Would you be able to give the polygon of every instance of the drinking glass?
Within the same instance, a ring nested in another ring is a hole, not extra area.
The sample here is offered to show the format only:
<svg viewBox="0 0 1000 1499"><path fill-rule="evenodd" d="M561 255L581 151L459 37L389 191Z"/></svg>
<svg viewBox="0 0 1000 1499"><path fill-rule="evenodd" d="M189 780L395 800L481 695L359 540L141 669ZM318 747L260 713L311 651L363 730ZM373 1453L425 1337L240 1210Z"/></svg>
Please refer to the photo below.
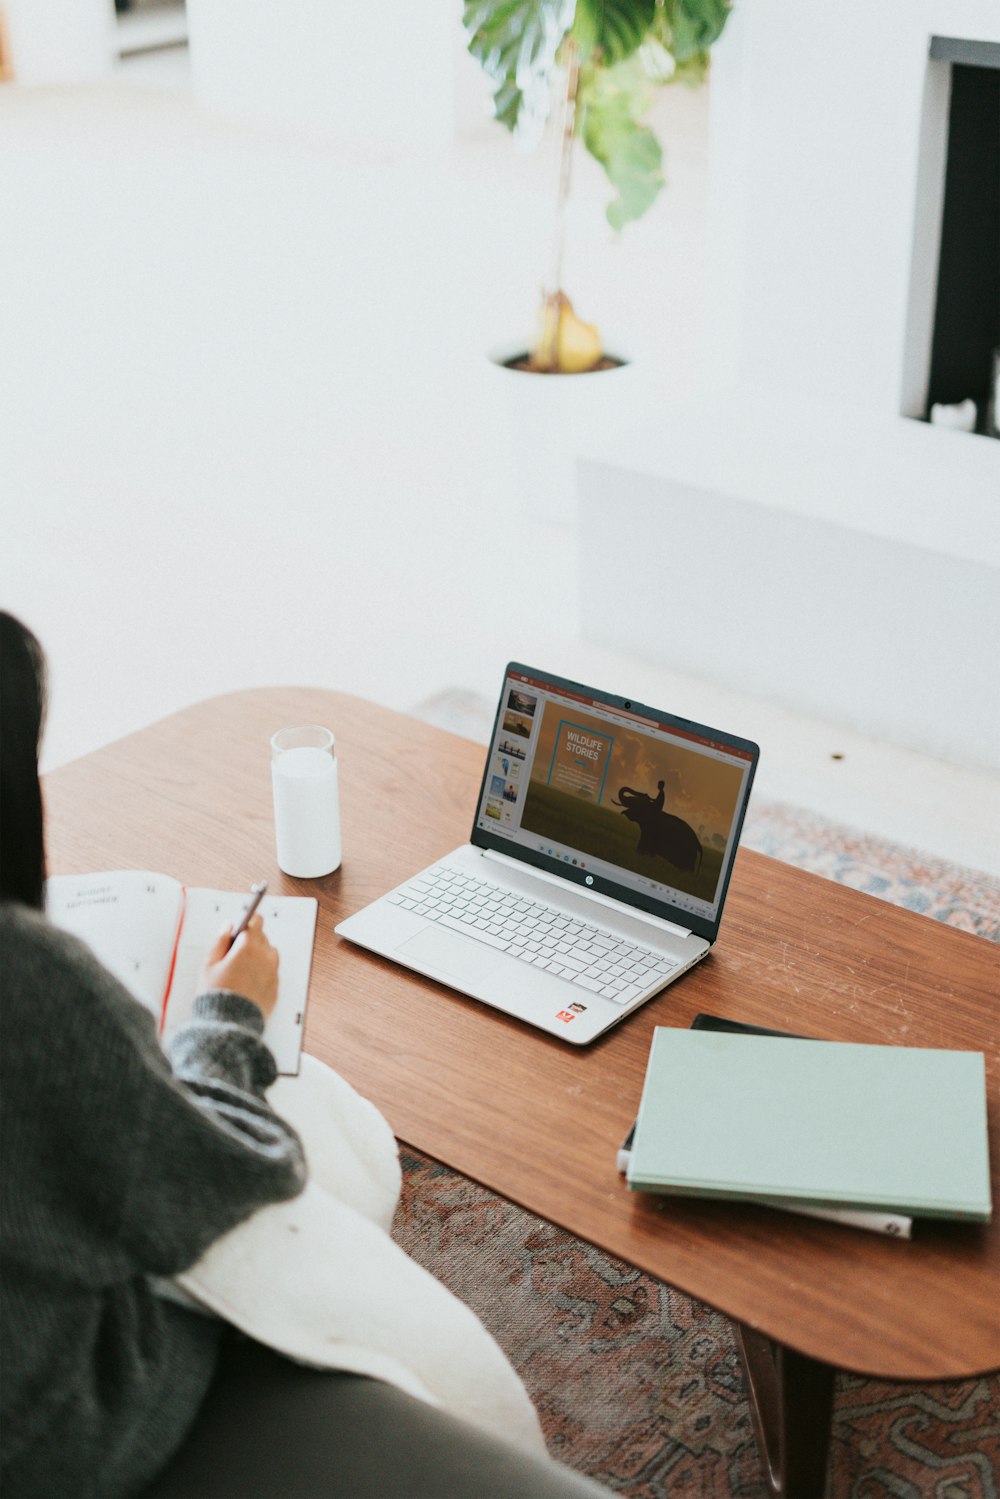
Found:
<svg viewBox="0 0 1000 1499"><path fill-rule="evenodd" d="M323 726L311 725L281 729L271 737L271 762L277 862L283 872L298 878L316 878L333 872L340 866L342 855L339 806L338 774L334 734Z"/></svg>

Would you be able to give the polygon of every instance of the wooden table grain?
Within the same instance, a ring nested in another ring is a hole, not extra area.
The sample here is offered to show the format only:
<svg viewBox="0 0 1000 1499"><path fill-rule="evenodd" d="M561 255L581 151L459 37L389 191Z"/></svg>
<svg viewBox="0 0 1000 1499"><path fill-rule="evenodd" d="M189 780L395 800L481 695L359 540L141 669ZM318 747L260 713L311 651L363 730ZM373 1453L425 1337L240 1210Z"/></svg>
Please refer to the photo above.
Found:
<svg viewBox="0 0 1000 1499"><path fill-rule="evenodd" d="M1000 1227L924 1221L907 1242L760 1207L631 1195L615 1169L615 1152L635 1115L654 1026L688 1024L699 1010L833 1040L974 1049L985 1051L994 1196L1000 1152L1000 950L993 944L747 850L738 853L719 939L710 958L588 1048L576 1049L335 937L334 924L468 838L483 762L482 747L366 701L322 689L285 687L234 693L200 703L51 773L44 781L50 873L136 867L166 873L190 885L238 889L266 877L273 893L314 893L320 905L305 1048L334 1067L382 1110L401 1141L728 1315L793 1354L865 1375L908 1381L964 1378L1000 1369ZM344 863L326 879L299 882L275 865L268 739L279 726L319 722L334 730L340 770Z"/></svg>

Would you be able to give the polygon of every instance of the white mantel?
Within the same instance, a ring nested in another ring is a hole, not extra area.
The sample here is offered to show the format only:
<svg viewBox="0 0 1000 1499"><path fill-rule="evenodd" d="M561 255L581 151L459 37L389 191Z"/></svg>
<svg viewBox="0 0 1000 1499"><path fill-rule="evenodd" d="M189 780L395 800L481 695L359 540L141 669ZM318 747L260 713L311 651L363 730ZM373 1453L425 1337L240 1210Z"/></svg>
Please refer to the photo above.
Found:
<svg viewBox="0 0 1000 1499"><path fill-rule="evenodd" d="M704 361L692 398L582 456L579 484L584 627L592 637L751 690L911 747L973 764L1000 765L1000 699L995 658L1000 631L1000 442L909 420L926 376L947 114L947 64L927 61L931 35L1000 42L1000 7L993 0L854 0L739 0L713 59ZM606 543L609 508L625 537L642 537L618 575Z"/></svg>

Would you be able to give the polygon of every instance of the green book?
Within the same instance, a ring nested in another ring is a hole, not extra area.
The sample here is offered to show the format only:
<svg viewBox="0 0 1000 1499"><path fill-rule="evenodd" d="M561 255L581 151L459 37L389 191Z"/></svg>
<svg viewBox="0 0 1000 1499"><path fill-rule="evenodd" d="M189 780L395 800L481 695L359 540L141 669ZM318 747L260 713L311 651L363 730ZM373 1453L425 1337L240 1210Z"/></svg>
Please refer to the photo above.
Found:
<svg viewBox="0 0 1000 1499"><path fill-rule="evenodd" d="M910 1215L989 1221L991 1213L984 1056L979 1052L860 1044L658 1027L654 1034L627 1173L630 1188L672 1194L754 1200L771 1204L873 1209Z"/></svg>

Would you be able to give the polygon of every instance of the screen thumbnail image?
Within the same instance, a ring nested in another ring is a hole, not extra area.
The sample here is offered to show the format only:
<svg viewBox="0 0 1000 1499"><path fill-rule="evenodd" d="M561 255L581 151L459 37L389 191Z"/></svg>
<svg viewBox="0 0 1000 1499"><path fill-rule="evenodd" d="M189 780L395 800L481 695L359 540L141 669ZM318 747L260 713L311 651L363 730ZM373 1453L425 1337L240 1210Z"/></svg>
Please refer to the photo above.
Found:
<svg viewBox="0 0 1000 1499"><path fill-rule="evenodd" d="M495 803L499 799L505 803L516 803L519 788L517 784L507 780L504 774L495 774L491 775L488 797L491 803Z"/></svg>
<svg viewBox="0 0 1000 1499"><path fill-rule="evenodd" d="M513 688L508 694L507 709L521 716L534 717L538 697Z"/></svg>
<svg viewBox="0 0 1000 1499"><path fill-rule="evenodd" d="M503 717L503 728L506 733L519 736L523 739L530 738L532 730L532 716L514 711L509 706Z"/></svg>
<svg viewBox="0 0 1000 1499"><path fill-rule="evenodd" d="M743 776L741 768L634 729L617 726L552 701L543 710L534 759L522 802L521 828L547 840L575 849L708 902L714 899Z"/></svg>

